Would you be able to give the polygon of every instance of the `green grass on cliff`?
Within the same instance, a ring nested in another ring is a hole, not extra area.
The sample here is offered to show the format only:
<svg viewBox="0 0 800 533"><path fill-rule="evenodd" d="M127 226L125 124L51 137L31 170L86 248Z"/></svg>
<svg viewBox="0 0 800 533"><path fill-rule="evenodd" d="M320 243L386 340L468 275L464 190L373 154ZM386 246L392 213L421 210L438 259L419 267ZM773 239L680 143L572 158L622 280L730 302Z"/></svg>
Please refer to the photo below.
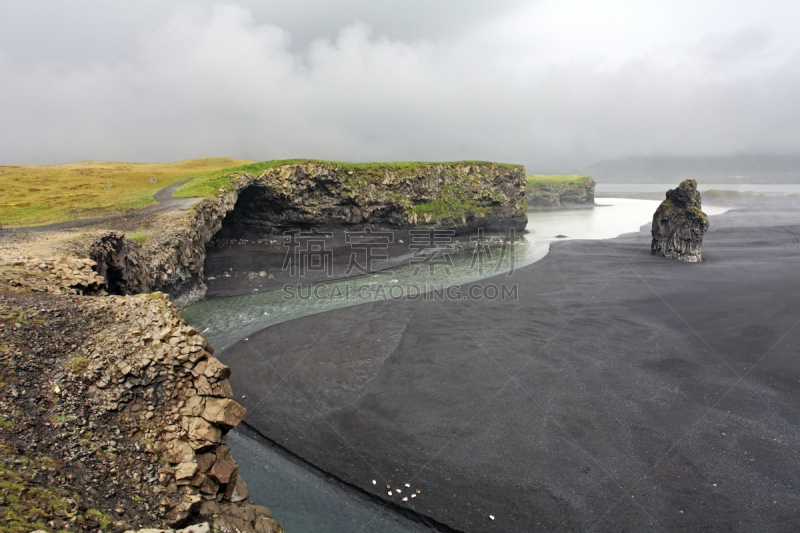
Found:
<svg viewBox="0 0 800 533"><path fill-rule="evenodd" d="M175 193L175 197L184 197L213 196L224 190L233 189L231 183L236 175L244 173L258 175L268 169L294 164L309 163L318 163L338 166L344 172L352 172L360 178L373 178L377 180L383 180L387 169L399 174L411 174L428 165L441 165L453 167L469 164L491 164L504 168L521 168L521 165L475 161L439 162L398 162L354 163L307 159L288 159L267 161L219 170L203 175L180 187Z"/></svg>
<svg viewBox="0 0 800 533"><path fill-rule="evenodd" d="M413 217L417 217L429 223L438 223L446 219L456 220L465 215L471 213L487 213L491 208L482 206L479 202L471 198L469 193L456 187L450 186L444 186L440 188L438 197L435 202L423 203L418 203L406 211Z"/></svg>
<svg viewBox="0 0 800 533"><path fill-rule="evenodd" d="M529 188L539 184L557 185L564 184L581 184L589 182L592 178L587 176L575 175L535 175L527 174L527 183Z"/></svg>
<svg viewBox="0 0 800 533"><path fill-rule="evenodd" d="M214 171L203 175L194 179L177 189L174 195L176 197L204 197L213 196L224 190L229 190L233 187L230 184L236 175L245 173L257 175L268 169L282 166L286 164L299 163L307 161L302 159L297 159L293 160L278 160L252 163L234 167L230 167Z"/></svg>

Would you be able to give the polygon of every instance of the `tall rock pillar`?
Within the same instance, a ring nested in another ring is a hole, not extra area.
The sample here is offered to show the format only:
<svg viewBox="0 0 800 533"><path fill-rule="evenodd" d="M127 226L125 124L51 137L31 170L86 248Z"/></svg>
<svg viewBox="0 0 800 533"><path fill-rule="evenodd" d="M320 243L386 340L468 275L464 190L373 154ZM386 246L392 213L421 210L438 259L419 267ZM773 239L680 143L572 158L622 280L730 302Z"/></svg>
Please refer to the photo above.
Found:
<svg viewBox="0 0 800 533"><path fill-rule="evenodd" d="M667 190L666 199L658 208L653 216L651 254L690 262L701 262L701 247L704 234L709 227L708 217L701 209L701 197L695 180L685 180L675 189Z"/></svg>

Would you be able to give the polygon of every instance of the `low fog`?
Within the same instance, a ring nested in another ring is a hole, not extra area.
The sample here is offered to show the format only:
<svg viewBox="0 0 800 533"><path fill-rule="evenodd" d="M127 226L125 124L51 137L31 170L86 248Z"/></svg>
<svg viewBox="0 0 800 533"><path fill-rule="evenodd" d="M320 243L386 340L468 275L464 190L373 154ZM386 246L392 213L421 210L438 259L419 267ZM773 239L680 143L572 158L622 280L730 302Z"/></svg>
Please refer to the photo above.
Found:
<svg viewBox="0 0 800 533"><path fill-rule="evenodd" d="M584 1L396 1L292 2L218 1L158 2L154 0L55 2L4 1L0 14L0 165L62 164L86 159L155 162L222 156L260 160L302 157L356 161L484 159L525 164L529 172L579 172L604 159L627 157L728 157L738 153L786 156L800 153L800 32L800 2Z"/></svg>

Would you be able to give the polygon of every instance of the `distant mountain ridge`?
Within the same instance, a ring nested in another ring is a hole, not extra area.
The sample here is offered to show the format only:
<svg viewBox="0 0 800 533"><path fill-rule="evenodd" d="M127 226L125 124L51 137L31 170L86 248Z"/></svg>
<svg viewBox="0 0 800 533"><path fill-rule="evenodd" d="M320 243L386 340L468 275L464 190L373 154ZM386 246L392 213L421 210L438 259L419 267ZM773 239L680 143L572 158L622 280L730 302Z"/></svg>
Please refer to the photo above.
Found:
<svg viewBox="0 0 800 533"><path fill-rule="evenodd" d="M591 176L599 183L627 182L650 183L678 182L689 178L702 180L707 183L800 183L800 155L754 155L750 157L740 153L732 157L649 157L635 156L602 160L591 165L584 173Z"/></svg>

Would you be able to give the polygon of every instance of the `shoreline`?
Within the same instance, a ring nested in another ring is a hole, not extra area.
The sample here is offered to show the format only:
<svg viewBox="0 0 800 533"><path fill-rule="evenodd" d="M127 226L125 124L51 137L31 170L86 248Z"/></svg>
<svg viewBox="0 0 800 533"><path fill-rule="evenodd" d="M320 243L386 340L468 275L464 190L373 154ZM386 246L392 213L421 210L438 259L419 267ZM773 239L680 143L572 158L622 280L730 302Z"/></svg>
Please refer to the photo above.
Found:
<svg viewBox="0 0 800 533"><path fill-rule="evenodd" d="M97 401L100 427L92 417L87 427L60 436L70 451L55 458L17 448L39 445L39 439L50 439L52 420L19 415L17 407L26 401L16 386L3 390L3 437L2 461L35 466L33 477L13 477L23 483L40 484L55 464L70 483L75 474L62 472L61 462L101 454L98 450L109 449L99 473L81 466L73 498L54 497L53 504L37 513L50 523L33 522L30 528L107 529L116 517L126 516L137 525L176 526L206 522L201 528L266 532L282 531L268 508L247 503L248 489L226 444L227 432L238 424L245 411L235 400L227 380L230 370L212 356L214 351L197 329L187 326L176 310L203 297L206 291L202 278L206 254L205 246L215 234L241 230L255 204L238 204L239 194L259 183L267 196L277 188L288 202L283 213L270 213L270 225L362 221L360 228L384 219L433 231L433 224L443 224L457 234L476 224L524 226L525 215L520 207L522 166L478 162L415 164L421 174L412 176L423 185L413 188L414 201L386 190L384 209L374 212L374 202L360 206L359 189L379 171L402 191L411 187L405 167L305 161L260 164L269 168L258 176L233 172L217 183L213 174L201 183L205 198L170 199L179 182L156 193L157 206L118 216L66 222L43 228L3 231L0 240L0 296L3 300L0 327L13 335L0 344L0 356L11 361L11 372L3 377L34 395L42 415L61 417L58 395L66 402L68 420L82 420L75 408ZM84 319L80 342L69 346L51 342L41 348L37 326L49 319L27 320L28 314L51 313L46 302L57 301L60 307L72 299L83 314L105 311L117 320ZM310 172L318 179L338 182L341 196L325 209L311 209L285 189L296 184L308 186ZM117 486L133 504L112 501L118 490L111 488L100 502L89 477L97 475ZM14 367L27 366L46 348L48 372L18 378ZM467 174L473 179L461 182L481 200L468 198L465 191L450 187L435 189L438 183ZM87 493L92 508L77 507ZM113 526L122 532L131 525L120 521ZM128 465L116 464L121 450ZM86 227L84 234L68 230L74 227ZM68 524L54 517L70 517ZM55 427L67 427L59 418ZM424 174L437 174L426 181ZM64 505L74 514L65 515Z"/></svg>
<svg viewBox="0 0 800 533"><path fill-rule="evenodd" d="M321 461L323 464L336 467L331 470L335 470L341 475L343 475L356 483L360 482L353 477L360 468L346 468L342 470L334 465L338 464L348 464L352 467L359 462L354 455L351 459L346 459L351 454L341 451L336 452L328 451L320 457L319 452L315 452L311 449L301 442L307 442L309 438L314 439L318 439L322 438L323 442L330 441L329 446L336 448L343 445L341 443L337 445L333 444L338 441L336 437L318 426L320 423L325 424L332 424L345 434L351 436L347 439L369 439L373 444L367 447L374 446L378 446L378 449L384 449L388 452L384 445L382 446L378 445L380 439L377 440L372 436L374 432L368 429L368 426L363 426L357 422L358 418L353 419L351 422L344 423L348 418L353 416L362 417L367 413L371 413L372 418L379 413L388 408L388 404L374 396L375 390L368 388L364 389L362 384L362 392L344 403L340 404L341 400L337 400L335 391L327 390L324 385L321 389L320 384L325 383L317 381L323 376L312 374L307 374L311 368L307 366L313 361L307 361L307 364L303 364L301 369L294 371L303 373L307 377L302 381L307 382L309 378L314 383L318 383L312 389L305 401L311 401L318 409L322 409L321 413L327 412L330 407L326 407L326 402L331 404L331 406L340 405L339 410L346 409L332 418L329 417L332 415L309 416L308 414L302 415L295 413L299 418L298 423L306 428L310 432L305 435L299 435L295 432L297 438L301 441L299 445L294 446L295 449L300 449L301 454L310 459L310 462ZM271 347L270 354L261 354L265 357L269 363L266 367L264 362L252 360L252 354L247 358L248 362L247 364L248 370L252 375L257 375L260 368L274 367L271 372L280 372L284 367L288 364L286 352L291 351L293 346L297 346L297 341L290 338L282 334L281 331L289 331L287 328L299 331L326 331L330 329L330 326L325 326L324 316L322 321L320 315L315 315L285 323L292 325L281 327L281 324L263 330L260 334L250 335L251 343L256 341L256 345L264 345L269 342ZM368 303L361 305L356 308L351 308L345 317L341 317L340 320L348 319L345 321L349 322L353 319L368 331L375 331L375 327L380 323L383 327L381 327L383 337L388 337L397 350L401 350L401 353L406 353L403 357L407 359L411 365L415 359L411 354L400 348L396 341L391 341L392 337L400 336L400 341L402 344L404 338L408 334L401 331L396 332L397 328L388 326L392 320L402 322L404 328L410 328L409 320L413 318L413 311L410 316L406 311L410 311L408 304L393 302L390 304L396 308L389 310L386 305ZM624 235L600 245L591 241L576 241L560 243L556 244L546 258L535 267L536 270L541 270L543 266L550 264L554 261L554 251L560 255L565 251L572 249L578 249L582 247L595 247L599 246L624 249L624 248L631 246L625 242L641 240L641 234ZM553 295L563 295L565 291L569 292L571 289L565 286L553 282L541 287L539 293L536 298L553 298ZM396 417L400 414L395 410L391 410L396 414L380 423L378 427L384 427L383 431L389 431L389 435L396 433L388 428L395 427L399 422L400 425L412 423L407 414L402 416L399 421ZM279 398L285 398L277 403L281 404L284 400L304 403L303 395L297 396L297 391L281 391L279 386L272 394L272 405ZM258 397L258 387L252 382L248 380L249 376L243 376L241 371L238 373L240 381L236 385L238 390L247 390L249 398ZM342 347L337 347L337 342L340 343L343 341L334 341L329 338L324 338L315 351L335 352L341 354L335 357L342 357ZM229 348L223 352L220 356L227 360L234 368L241 367L245 360L237 360L237 356L235 353L235 348ZM566 507L557 506L551 509L550 516L551 519L558 516L566 517L561 515L565 510L568 515L579 510L572 503ZM731 224L722 221L722 217L715 217L712 220L712 229L717 228L720 233L728 232ZM348 338L348 344L359 345L359 339L364 342L368 351L372 345L368 342L364 336L366 334L355 331L351 334L357 337L355 340ZM402 393L403 387L397 387L382 380L383 386L389 386L390 390L395 390L389 395L401 398L406 398L409 392ZM708 234L706 244L704 248L704 254L707 258L705 263L712 265L718 261L713 257L715 254L708 255L707 249L709 242L713 241L712 234ZM452 352L452 348L448 349L438 341L427 336L428 341L437 345L447 353L452 354L447 357L456 357L457 360L464 360L457 357L460 357ZM386 369L393 367L390 363L385 363L386 359L380 363L377 369L378 374L373 373L373 381L380 374L384 372L383 367L387 364L391 365ZM367 453L372 458L370 462L380 461L379 457L383 455L382 453L377 456L372 452L360 448L362 453ZM280 417L276 418L275 415L266 417L272 421L268 424L272 426L276 424L283 426L280 421ZM747 221L749 215L738 213L734 218ZM408 438L397 434L396 439L398 444L402 444ZM375 315L376 311L385 317L383 324L379 319L376 323ZM436 515L446 517L450 515L443 507ZM367 390L374 390L367 396L372 399L365 404L366 396L364 396ZM433 323L427 319L426 324L433 325L433 329L438 329L435 319ZM498 489L499 490L513 500L514 498L509 494L507 489ZM580 511L577 515L572 518L579 521L576 523L582 523ZM431 349L427 346L423 345L416 349L422 349L426 353ZM403 463L407 463L411 459L402 453ZM678 268L666 263L659 266L667 268ZM506 523L506 527L512 528L507 530L513 531L516 526ZM415 313L423 312L421 307L417 304ZM417 328L405 329L405 331L420 331L418 327ZM664 342L670 343L670 336L665 336ZM384 406L377 413L375 410L378 405ZM743 231L749 234L754 231L745 228ZM316 353L312 353L308 359L315 359ZM502 341L498 338L495 340L508 344L507 338ZM430 394L432 390L423 389L425 394ZM290 379L294 381L301 378L290 376ZM362 406L353 411L355 404ZM484 331L486 327L478 327L478 330ZM462 397L466 398L470 396L457 395L454 397ZM513 317L506 315L506 319L511 320ZM328 399L320 400L320 395ZM425 409L424 404L417 407ZM463 488L466 488L462 481L460 484ZM530 273L532 267L526 267ZM410 386L411 382L407 382L405 386ZM355 415L360 411L364 412L360 415ZM551 267L547 267L549 271L552 271L552 264ZM574 508L573 511L566 511L570 508ZM467 335L463 331L459 335ZM456 513L461 517L464 513ZM317 364L324 363L322 359ZM546 493L550 491L543 487ZM461 314L465 311L462 306ZM358 310L354 313L351 311L354 309ZM458 340L455 344L462 344ZM412 390L419 390L412 386ZM314 426L307 426L310 422ZM272 355L273 352L281 355ZM502 329L508 329L505 325ZM317 428L311 431L311 427ZM563 511L557 511L560 507ZM458 528L458 522L454 523ZM399 354L395 353L392 355L396 356ZM353 414L344 415L349 412ZM557 299L563 296L556 296ZM269 331L269 335L264 333ZM339 335L334 335L337 339ZM423 393L423 391L418 391L418 393ZM395 422L390 422L393 418ZM444 428L448 425L444 423ZM333 458L338 456L338 460ZM444 510L444 515L440 514ZM593 275L586 272L589 276ZM455 522L447 521L452 524ZM584 267L579 270L585 270ZM380 417L376 420L382 420ZM394 319L388 318L393 316ZM278 393L278 397L274 396ZM355 426L351 425L355 422ZM344 463L340 462L344 459ZM549 514L546 511L545 515ZM356 404L352 403L354 400ZM377 401L377 404L373 403Z"/></svg>
<svg viewBox="0 0 800 533"><path fill-rule="evenodd" d="M355 485L342 480L331 473L323 470L299 456L286 447L265 436L246 422L242 422L232 433L230 441L232 451L243 449L245 444L238 440L249 441L262 449L268 449L269 453L277 455L282 460L293 464L298 468L311 474L316 480L315 489L319 489L319 483L330 485L335 492L342 494L342 500L357 498L362 505L370 507L377 517L395 522L391 530L396 529L398 519L403 521L397 531L432 531L444 533L458 533L460 532L429 517L385 501ZM251 474L249 487L253 497L258 498L257 484L259 479ZM241 467L262 467L261 464L247 465L252 458L248 455L240 454L245 460L239 460ZM283 511L279 503L272 508L277 512ZM370 515L369 519L374 521L375 517Z"/></svg>

